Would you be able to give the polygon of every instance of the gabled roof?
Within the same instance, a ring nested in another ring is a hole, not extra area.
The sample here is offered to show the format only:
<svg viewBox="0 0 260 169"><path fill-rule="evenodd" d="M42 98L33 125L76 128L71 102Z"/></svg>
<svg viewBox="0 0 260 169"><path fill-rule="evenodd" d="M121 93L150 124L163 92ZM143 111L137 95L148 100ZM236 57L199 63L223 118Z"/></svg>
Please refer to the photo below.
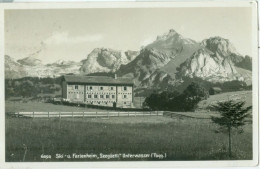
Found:
<svg viewBox="0 0 260 169"><path fill-rule="evenodd" d="M133 85L134 83L132 79L127 78L117 77L117 79L111 77L105 76L93 76L75 75L64 75L63 77L66 82L71 83L76 83L93 84L112 84L117 85L121 84L126 85Z"/></svg>

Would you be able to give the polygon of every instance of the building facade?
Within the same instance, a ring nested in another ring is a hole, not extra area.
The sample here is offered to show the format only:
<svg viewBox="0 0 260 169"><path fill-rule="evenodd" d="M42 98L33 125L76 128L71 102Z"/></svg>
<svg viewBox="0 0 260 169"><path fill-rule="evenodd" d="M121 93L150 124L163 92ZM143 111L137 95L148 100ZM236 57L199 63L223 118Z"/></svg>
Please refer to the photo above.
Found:
<svg viewBox="0 0 260 169"><path fill-rule="evenodd" d="M93 105L97 105L115 107L133 107L133 99L134 97L133 92L133 88L134 84L132 80L127 78L117 78L115 75L115 78L104 76L89 76L69 75L65 75L62 79L62 97L67 100L74 102L80 102Z"/></svg>

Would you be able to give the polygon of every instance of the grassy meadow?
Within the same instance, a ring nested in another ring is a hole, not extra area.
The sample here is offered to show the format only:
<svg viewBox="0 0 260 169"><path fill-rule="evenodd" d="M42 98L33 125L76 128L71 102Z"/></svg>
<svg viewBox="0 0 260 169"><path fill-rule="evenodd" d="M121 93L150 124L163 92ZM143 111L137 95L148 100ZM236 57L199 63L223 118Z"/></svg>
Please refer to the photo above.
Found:
<svg viewBox="0 0 260 169"><path fill-rule="evenodd" d="M106 110L90 108L81 107L75 106L59 105L55 105L51 103L37 102L28 102L24 103L22 102L18 102L6 101L5 104L5 111L8 112L56 112L70 112L74 111L75 112L92 111L106 111Z"/></svg>
<svg viewBox="0 0 260 169"><path fill-rule="evenodd" d="M230 92L222 93L214 95L210 95L210 96L207 100L203 100L199 102L198 107L201 109L207 109L209 105L214 104L219 101L225 101L230 99L238 101L244 101L246 102L245 106L249 106L252 105L252 91L238 91L234 92Z"/></svg>
<svg viewBox="0 0 260 169"><path fill-rule="evenodd" d="M218 116L218 113L207 110L209 105L218 101L229 99L246 100L246 106L252 105L252 91L239 91L212 95L206 100L201 101L198 105L198 109L194 112L176 112L169 116L152 116L97 118L65 118L59 119L52 118L48 119L44 118L14 118L6 117L5 125L6 137L6 161L10 162L15 161L93 161L119 160L121 161L128 160L177 160L229 160L228 153L228 135L223 133L216 133L218 126L212 123L210 119L211 116ZM107 110L85 108L74 106L56 105L49 103L30 101L26 102L12 101L6 101L6 112L31 111L39 112L56 111L60 112L81 111L105 111ZM232 148L233 155L232 160L248 160L252 159L252 126L250 117L244 127L244 133L240 134L235 132L232 133L232 139L233 143ZM124 158L120 157L111 159L103 158L68 158L64 156L61 158L56 158L56 154L71 155L74 153L79 154L124 154L149 154L154 153L167 155L161 159L155 157L133 158ZM136 98L135 105L139 105L145 98ZM51 158L48 158L50 154Z"/></svg>
<svg viewBox="0 0 260 169"><path fill-rule="evenodd" d="M10 162L13 161L86 161L127 160L228 160L228 135L221 133L215 133L215 129L219 128L208 119L183 118L175 117L172 118L163 116L149 116L145 117L124 117L102 118L74 118L54 119L6 118L6 161ZM239 160L247 160L252 159L252 124L246 124L244 134L233 133L232 137L233 141L233 155L232 159ZM57 153L62 154L68 154L72 155L73 153L82 154L117 154L121 153L140 154L148 154L153 153L162 154L166 154L166 157L162 159L154 158L129 158L99 159L55 158ZM41 155L51 155L51 159L41 158Z"/></svg>
<svg viewBox="0 0 260 169"><path fill-rule="evenodd" d="M55 105L51 103L40 102L36 101L28 101L24 102L20 101L13 101L9 99L5 101L5 111L8 112L51 112L57 111L58 112L70 112L75 111L73 112L85 111L89 111L93 112L98 111L105 111L107 110L101 109L89 108L73 106L61 105ZM134 106L137 108L141 108L143 102L145 98L141 97L135 97L134 102Z"/></svg>

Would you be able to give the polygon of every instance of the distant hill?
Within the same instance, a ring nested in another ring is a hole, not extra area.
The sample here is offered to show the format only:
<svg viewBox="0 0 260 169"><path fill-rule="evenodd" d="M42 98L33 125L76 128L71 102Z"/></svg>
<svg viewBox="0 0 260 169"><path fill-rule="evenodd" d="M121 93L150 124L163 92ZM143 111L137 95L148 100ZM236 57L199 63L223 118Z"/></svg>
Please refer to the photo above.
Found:
<svg viewBox="0 0 260 169"><path fill-rule="evenodd" d="M33 66L42 65L42 61L41 60L37 58L38 54L42 51L41 49L37 51L29 55L29 56L19 60L17 60L17 62L23 65L29 66Z"/></svg>
<svg viewBox="0 0 260 169"><path fill-rule="evenodd" d="M44 65L44 64L39 63L37 59L28 59L28 58L16 61L14 59L7 55L5 55L5 78L10 79L15 79L25 77L59 77L59 76L73 72L74 73L79 73L79 69L81 65L79 62L67 61L69 62L61 61L55 62L51 64ZM36 63L33 62L36 61ZM26 63L26 64L23 63L27 62Z"/></svg>
<svg viewBox="0 0 260 169"><path fill-rule="evenodd" d="M14 59L7 55L5 55L5 78L7 79L11 79L15 78L14 79L18 78L25 77L27 73L26 72L22 64L16 62Z"/></svg>
<svg viewBox="0 0 260 169"><path fill-rule="evenodd" d="M33 57L28 57L24 58L16 61L19 63L23 65L32 66L42 65L41 60L37 59Z"/></svg>

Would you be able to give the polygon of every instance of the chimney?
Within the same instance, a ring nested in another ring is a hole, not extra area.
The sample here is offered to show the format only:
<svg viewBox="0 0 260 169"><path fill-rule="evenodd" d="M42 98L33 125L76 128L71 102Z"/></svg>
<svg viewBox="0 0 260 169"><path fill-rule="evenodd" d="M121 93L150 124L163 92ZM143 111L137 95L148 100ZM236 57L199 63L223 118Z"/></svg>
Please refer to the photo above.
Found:
<svg viewBox="0 0 260 169"><path fill-rule="evenodd" d="M114 74L114 79L117 79L117 74Z"/></svg>

